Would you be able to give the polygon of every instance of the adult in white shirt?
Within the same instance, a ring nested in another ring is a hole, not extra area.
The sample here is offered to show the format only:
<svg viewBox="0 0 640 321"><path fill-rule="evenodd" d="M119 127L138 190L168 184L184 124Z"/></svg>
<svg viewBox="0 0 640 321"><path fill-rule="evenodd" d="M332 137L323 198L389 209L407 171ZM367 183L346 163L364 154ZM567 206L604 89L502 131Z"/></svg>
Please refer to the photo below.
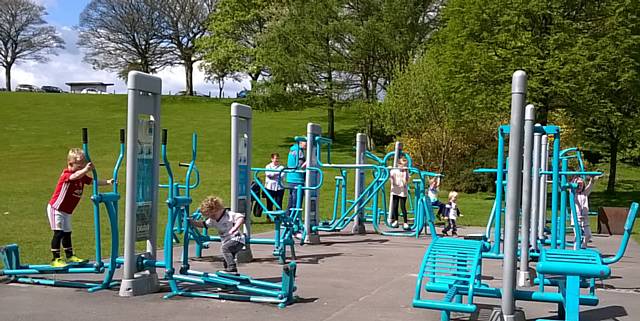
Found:
<svg viewBox="0 0 640 321"><path fill-rule="evenodd" d="M273 171L265 171L265 187L267 191L276 204L278 209L283 209L282 205L284 193L284 189L280 182L281 178L281 171L283 167L279 162L279 153L271 153L271 162L264 167L267 169L273 169ZM267 197L267 202L266 206L268 211L272 211L274 206L273 207L273 203L269 197Z"/></svg>

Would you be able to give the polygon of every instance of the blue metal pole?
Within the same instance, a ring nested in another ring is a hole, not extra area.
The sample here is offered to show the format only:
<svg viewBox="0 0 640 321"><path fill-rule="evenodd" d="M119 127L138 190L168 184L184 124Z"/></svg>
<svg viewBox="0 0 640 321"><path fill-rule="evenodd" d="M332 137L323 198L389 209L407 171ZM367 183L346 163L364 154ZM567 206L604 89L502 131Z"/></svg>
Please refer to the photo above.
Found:
<svg viewBox="0 0 640 321"><path fill-rule="evenodd" d="M558 236L558 199L560 179L559 175L560 159L559 161L560 147L560 132L553 134L554 142L552 161L552 203L551 238L551 248L557 248Z"/></svg>
<svg viewBox="0 0 640 321"><path fill-rule="evenodd" d="M493 246L490 251L495 254L500 254L502 227L501 229L502 213L502 207L504 188L504 143L505 145L504 136L505 134L501 126L498 131L498 144L497 167L496 190L496 195L494 215L494 241Z"/></svg>

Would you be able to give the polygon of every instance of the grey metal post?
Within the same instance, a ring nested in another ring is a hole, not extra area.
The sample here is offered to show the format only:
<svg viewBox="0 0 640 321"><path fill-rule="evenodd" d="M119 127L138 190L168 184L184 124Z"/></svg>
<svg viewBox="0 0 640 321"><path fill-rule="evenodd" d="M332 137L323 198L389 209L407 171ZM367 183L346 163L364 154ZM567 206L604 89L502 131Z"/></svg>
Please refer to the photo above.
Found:
<svg viewBox="0 0 640 321"><path fill-rule="evenodd" d="M151 267L144 271L137 271L137 257L135 251L137 240L147 240L145 257L156 260L157 212L160 138L160 106L162 83L160 78L132 70L128 75L128 97L126 179L125 217L124 254L124 266L123 277L118 295L127 297L157 292L159 285L155 268Z"/></svg>
<svg viewBox="0 0 640 321"><path fill-rule="evenodd" d="M527 76L524 71L520 70L513 73L512 82L512 93L509 146L509 157L507 187L507 198L505 215L504 246L503 279L503 293L501 302L502 314L504 321L510 321L515 320L515 301L514 292L516 289L516 270L518 222L518 218L520 210L521 200L522 154L523 144L522 140L523 132L524 108L526 98Z"/></svg>
<svg viewBox="0 0 640 321"><path fill-rule="evenodd" d="M539 206L538 231L538 239L543 241L544 237L544 228L546 224L546 217L547 195L548 190L547 183L547 175L541 175L540 178ZM543 135L541 139L541 152L540 171L547 171L548 167L548 159L549 155L548 144L548 135Z"/></svg>
<svg viewBox="0 0 640 321"><path fill-rule="evenodd" d="M522 209L521 213L520 242L520 261L518 277L518 286L526 286L530 280L529 259L529 247L530 223L532 196L532 161L534 133L535 109L533 105L530 104L525 107L524 134L523 172L522 189Z"/></svg>
<svg viewBox="0 0 640 321"><path fill-rule="evenodd" d="M318 225L318 209L319 189L311 190L306 188L304 192L305 198L305 210L304 221L306 233L305 243L310 244L319 244L320 241L319 233L312 228ZM305 186L308 187L317 185L319 178L317 172L309 169L309 167L318 168L318 162L317 160L315 138L321 135L322 130L320 125L313 123L308 123L307 128L307 153L306 157L307 167L305 179Z"/></svg>
<svg viewBox="0 0 640 321"><path fill-rule="evenodd" d="M249 106L236 103L231 104L231 174L231 196L230 205L231 211L242 213L245 215L245 219L243 231L247 238L245 246L238 254L237 261L243 263L250 262L253 258L250 245L251 231L251 196L250 191L251 173L252 151L252 110Z"/></svg>
<svg viewBox="0 0 640 321"><path fill-rule="evenodd" d="M534 133L533 162L532 185L532 196L530 220L530 225L531 229L530 234L530 244L534 252L538 250L537 242L538 230L538 226L540 195L540 172L541 144L542 134L538 132ZM540 127L540 125L536 123L535 127Z"/></svg>
<svg viewBox="0 0 640 321"><path fill-rule="evenodd" d="M398 162L401 156L402 156L403 144L400 142L396 142L394 146L394 155L392 168L397 168L398 166ZM390 188L389 197L389 202L387 214L387 220L390 224L391 222L391 213L393 198L391 193L391 189Z"/></svg>
<svg viewBox="0 0 640 321"><path fill-rule="evenodd" d="M366 149L367 135L363 133L357 133L356 138L356 164L358 165L365 164L364 157L364 153ZM358 213L355 219L355 222L352 228L352 234L366 234L364 214L363 208L359 202L356 206L355 211ZM359 168L356 168L355 173L355 184L354 199L358 199L362 193L364 189L365 174L363 170Z"/></svg>

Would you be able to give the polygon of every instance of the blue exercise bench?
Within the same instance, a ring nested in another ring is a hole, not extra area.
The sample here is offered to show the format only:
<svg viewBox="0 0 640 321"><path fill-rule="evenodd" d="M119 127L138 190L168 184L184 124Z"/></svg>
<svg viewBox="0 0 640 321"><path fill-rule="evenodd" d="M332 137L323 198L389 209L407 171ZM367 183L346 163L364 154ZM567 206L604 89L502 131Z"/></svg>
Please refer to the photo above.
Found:
<svg viewBox="0 0 640 321"><path fill-rule="evenodd" d="M562 307L564 308L566 321L579 321L579 313L581 280L586 279L601 279L608 278L611 272L610 268L604 264L600 254L594 250L586 249L577 250L561 249L549 249L542 251L537 268L538 273L543 275L548 274L561 276L564 278L558 282L558 291L563 297ZM544 282L541 282L541 290L543 290ZM541 321L547 320L538 319Z"/></svg>
<svg viewBox="0 0 640 321"><path fill-rule="evenodd" d="M473 302L474 292L476 288L481 286L482 241L448 238L435 238L425 254L420 268L413 301L413 307L438 310L442 311L441 320L449 320L450 312L474 313L478 308ZM422 299L421 295L423 288L423 280L428 280L423 289L430 293L430 287L444 287L448 289L442 300ZM469 297L467 303L462 303L462 295Z"/></svg>

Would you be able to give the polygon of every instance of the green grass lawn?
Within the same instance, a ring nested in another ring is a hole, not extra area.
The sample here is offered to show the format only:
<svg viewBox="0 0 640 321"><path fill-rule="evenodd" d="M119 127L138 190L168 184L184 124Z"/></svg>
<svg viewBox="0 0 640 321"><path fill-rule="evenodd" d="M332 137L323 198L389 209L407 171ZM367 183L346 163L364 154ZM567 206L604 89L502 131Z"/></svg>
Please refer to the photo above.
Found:
<svg viewBox="0 0 640 321"><path fill-rule="evenodd" d="M51 236L44 210L61 172L66 165L66 153L70 147L81 147L81 127L88 127L90 153L101 178L109 178L119 149L119 129L126 127L127 99L125 95L99 95L10 93L0 93L1 141L5 143L5 151L1 161L4 170L0 175L0 244L16 243L20 245L23 262L44 262L50 259L49 244ZM201 185L192 193L195 205L207 195L215 194L228 201L230 193L230 105L233 100L164 96L162 102L161 126L168 129L168 154L177 178L184 180L185 169L174 166L179 161L188 161L191 156L191 136L194 131L198 134L198 148L197 165L201 174ZM285 160L294 135L305 135L307 122L318 122L326 129L326 111L319 109L272 113L254 112L253 139L253 166L266 166L271 152L279 152ZM73 240L79 256L94 257L93 209L89 199L90 189L85 187L85 195L74 213L73 224ZM336 120L336 133L338 137L332 157L335 161L354 161L351 148L355 140L357 115L339 111ZM326 205L333 192L333 175L328 174L325 183L327 193L323 191L322 212L328 212ZM122 231L124 219L123 205L126 186L122 184L120 190L123 200L120 204L120 225ZM107 242L102 252L108 251L108 226L103 219L103 241ZM166 210L160 202L160 229L164 228ZM259 223L253 229L257 232L272 229L272 225ZM120 181L125 182L125 170L120 169ZM160 200L166 199L166 190L160 190ZM161 182L167 179L161 168Z"/></svg>
<svg viewBox="0 0 640 321"><path fill-rule="evenodd" d="M119 149L119 129L126 127L127 99L125 95L88 95L68 94L0 93L0 141L5 143L4 156L0 161L4 170L0 174L0 232L0 244L19 243L24 263L46 262L50 259L49 246L51 234L45 214L45 209L61 171L66 165L66 153L70 147L81 147L81 127L89 127L90 151L100 178L109 178ZM194 97L178 97L164 96L162 102L161 126L169 131L168 155L171 163L189 161L191 153L191 134L195 131L198 135L198 154L197 165L201 173L201 186L193 192L194 205L209 194L219 195L228 202L230 191L230 105L232 101ZM284 159L295 135L305 135L307 122L316 122L326 128L326 110L318 108L301 111L271 112L254 112L253 166L262 166L268 163L270 154L277 151ZM593 209L601 205L628 206L630 200L640 200L640 171L636 168L620 165L618 192L608 196L603 192L606 182L601 182L596 188L591 200ZM336 113L336 138L332 152L332 163L354 163L353 149L359 114L339 109ZM79 256L91 258L94 254L93 211L87 188L83 199L74 213L73 226L74 246ZM460 205L464 214L459 223L463 225L485 225L493 202L493 194L480 193L460 196ZM325 182L321 192L320 212L323 217L331 216L336 171L325 173ZM159 226L161 236L166 216L164 202L160 202ZM271 230L273 225L264 223L262 218L254 226L254 232ZM122 231L124 219L123 205L126 186L122 184L120 190L123 199L120 204L120 227ZM108 252L108 228L103 218L103 231L104 253ZM173 166L177 178L184 180L185 169ZM120 169L120 181L125 182L125 170ZM161 189L159 200L166 199L166 191ZM166 182L166 175L161 168L161 182ZM353 178L351 174L349 184L352 191ZM446 199L446 190L439 197Z"/></svg>

